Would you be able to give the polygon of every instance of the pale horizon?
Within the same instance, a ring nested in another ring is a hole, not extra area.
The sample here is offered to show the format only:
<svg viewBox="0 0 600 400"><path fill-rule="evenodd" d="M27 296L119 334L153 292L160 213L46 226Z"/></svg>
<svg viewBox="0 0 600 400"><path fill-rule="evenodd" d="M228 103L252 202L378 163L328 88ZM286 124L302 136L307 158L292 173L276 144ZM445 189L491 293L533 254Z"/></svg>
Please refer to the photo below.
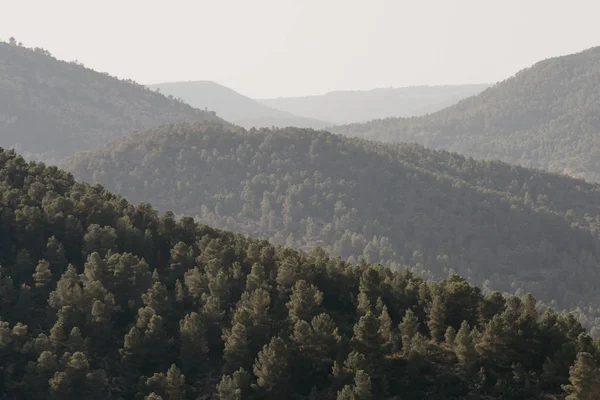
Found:
<svg viewBox="0 0 600 400"><path fill-rule="evenodd" d="M258 0L254 1L192 2L181 0L169 2L131 0L127 2L110 0L90 6L74 0L58 0L51 3L39 0L4 3L0 24L0 39L7 40L11 35L28 47L44 47L60 60L76 60L97 71L144 84L180 81L213 81L252 98L271 98L319 95L335 91L371 90L376 88L470 84L494 84L543 59L574 53L599 45L596 20L600 7L596 2L579 0L570 2L533 0L526 3L514 0L492 4L475 0L414 2L382 0L368 2L332 0L328 1Z"/></svg>

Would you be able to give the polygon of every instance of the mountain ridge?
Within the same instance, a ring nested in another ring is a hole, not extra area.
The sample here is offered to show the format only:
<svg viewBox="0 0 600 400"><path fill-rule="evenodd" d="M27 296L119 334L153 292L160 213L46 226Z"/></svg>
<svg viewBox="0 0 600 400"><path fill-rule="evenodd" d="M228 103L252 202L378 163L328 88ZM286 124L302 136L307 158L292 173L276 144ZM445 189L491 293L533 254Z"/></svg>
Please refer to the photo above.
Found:
<svg viewBox="0 0 600 400"><path fill-rule="evenodd" d="M331 132L390 142L415 142L434 149L446 149L478 158L497 159L507 162L571 175L596 182L600 180L600 165L597 161L600 154L600 120L596 111L600 101L600 47L593 47L582 52L543 60L486 90L478 95L462 100L454 105L427 116L408 118L392 118L370 121L366 123L332 127Z"/></svg>
<svg viewBox="0 0 600 400"><path fill-rule="evenodd" d="M347 138L321 131L295 129L225 130L216 125L198 124L165 127L139 133L69 159L65 167L79 179L92 183L99 183L135 202L144 199L160 209L195 216L204 223L304 249L320 245L331 253L352 261L382 262L397 268L407 265L426 276L440 278L453 270L476 284L511 293L520 288L535 295L541 300L569 310L580 309L580 317L596 334L600 333L600 300L594 288L600 276L593 266L600 258L600 186L562 176L496 162L478 161L449 152L428 150L418 145L392 145Z"/></svg>
<svg viewBox="0 0 600 400"><path fill-rule="evenodd" d="M368 90L344 90L334 91L321 95L293 97L282 97L270 99L257 99L261 103L300 115L328 120L340 124L365 121L377 118L408 116L427 114L451 105L464 98L478 93L491 85L485 84L466 84L464 85L439 85L431 86L423 85L394 88L376 88Z"/></svg>
<svg viewBox="0 0 600 400"><path fill-rule="evenodd" d="M149 87L181 99L191 105L200 108L208 107L209 109L214 110L225 119L231 122L248 128L257 127L257 128L274 126L281 127L293 126L315 128L322 128L332 124L329 122L306 118L260 104L249 97L241 94L230 88L213 81L181 81L177 82L166 82L147 85Z"/></svg>
<svg viewBox="0 0 600 400"><path fill-rule="evenodd" d="M0 144L5 147L15 147L28 156L54 162L77 151L89 149L116 137L126 135L135 130L146 129L157 125L179 122L209 120L224 122L211 112L202 111L154 92L130 80L121 80L104 73L96 72L77 63L58 60L47 51L39 48L31 49L15 44L0 42Z"/></svg>

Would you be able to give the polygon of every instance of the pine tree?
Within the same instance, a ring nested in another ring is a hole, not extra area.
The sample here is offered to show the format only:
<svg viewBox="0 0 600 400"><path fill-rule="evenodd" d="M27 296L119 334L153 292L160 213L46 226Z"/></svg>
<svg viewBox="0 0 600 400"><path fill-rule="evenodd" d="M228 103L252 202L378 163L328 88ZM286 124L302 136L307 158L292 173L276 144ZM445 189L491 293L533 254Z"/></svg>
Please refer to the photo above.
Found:
<svg viewBox="0 0 600 400"><path fill-rule="evenodd" d="M280 337L273 337L269 344L264 346L255 361L253 368L254 375L257 377L257 386L268 394L269 397L275 398L286 393L287 385L289 378L287 354L288 351L285 343Z"/></svg>
<svg viewBox="0 0 600 400"><path fill-rule="evenodd" d="M456 330L451 326L448 326L445 333L444 338L445 336L445 342L448 346L453 347L455 343L456 334L457 334Z"/></svg>
<svg viewBox="0 0 600 400"><path fill-rule="evenodd" d="M433 301L428 311L428 318L427 325L429 329L431 338L436 342L440 342L442 340L446 328L445 323L445 306L444 301L441 295L438 294L434 296Z"/></svg>
<svg viewBox="0 0 600 400"><path fill-rule="evenodd" d="M369 400L373 399L372 390L371 380L368 374L362 370L358 370L355 374L354 379L354 385L345 385L337 394L336 400Z"/></svg>
<svg viewBox="0 0 600 400"><path fill-rule="evenodd" d="M246 280L246 292L252 292L259 288L263 289L270 290L267 280L265 269L263 265L259 263L254 263L251 270L250 274L247 275Z"/></svg>
<svg viewBox="0 0 600 400"><path fill-rule="evenodd" d="M248 343L247 330L246 326L240 322L236 322L230 330L225 330L223 334L223 340L225 341L225 345L223 353L224 367L224 372L232 372L237 369L245 367L250 365L252 361Z"/></svg>
<svg viewBox="0 0 600 400"><path fill-rule="evenodd" d="M372 395L372 391L371 380L368 374L361 370L358 370L355 375L354 393L355 399L360 400L371 400L373 396Z"/></svg>
<svg viewBox="0 0 600 400"><path fill-rule="evenodd" d="M180 350L182 365L186 373L190 374L197 371L205 360L204 356L208 351L208 345L206 337L206 329L199 314L192 312L184 317L180 322Z"/></svg>
<svg viewBox="0 0 600 400"><path fill-rule="evenodd" d="M323 293L317 289L315 285L309 285L305 280L298 280L294 286L289 301L285 304L289 311L289 318L292 326L299 320L310 321L316 314L323 299Z"/></svg>
<svg viewBox="0 0 600 400"><path fill-rule="evenodd" d="M46 260L42 259L38 264L33 275L34 280L35 284L35 287L40 289L48 287L53 278L52 272L51 272L49 263Z"/></svg>
<svg viewBox="0 0 600 400"><path fill-rule="evenodd" d="M570 367L569 376L570 385L563 385L563 390L568 394L565 400L595 400L600 392L600 374L596 362L591 354L583 352L584 353L578 353L577 358L573 366Z"/></svg>
<svg viewBox="0 0 600 400"><path fill-rule="evenodd" d="M391 350L393 346L394 340L392 329L392 321L389 315L387 307L384 303L379 316L379 324L380 322L379 333L385 350Z"/></svg>
<svg viewBox="0 0 600 400"><path fill-rule="evenodd" d="M358 351L363 354L372 364L376 364L381 355L383 341L380 332L380 321L369 311L362 317L360 319L354 327L354 334L351 342Z"/></svg>
<svg viewBox="0 0 600 400"><path fill-rule="evenodd" d="M468 366L472 364L476 357L476 353L471 332L469 325L466 321L463 321L455 339L455 353L460 363Z"/></svg>
<svg viewBox="0 0 600 400"><path fill-rule="evenodd" d="M403 353L405 357L409 357L411 346L411 341L418 331L419 327L419 323L417 318L411 309L408 309L405 314L402 321L399 325L399 329L402 337L402 343Z"/></svg>

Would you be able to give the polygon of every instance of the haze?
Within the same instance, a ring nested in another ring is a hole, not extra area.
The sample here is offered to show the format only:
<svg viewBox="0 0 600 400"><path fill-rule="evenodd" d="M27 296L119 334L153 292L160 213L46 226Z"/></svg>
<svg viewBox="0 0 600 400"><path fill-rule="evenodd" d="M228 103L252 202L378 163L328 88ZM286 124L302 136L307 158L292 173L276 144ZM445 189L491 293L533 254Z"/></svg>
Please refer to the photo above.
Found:
<svg viewBox="0 0 600 400"><path fill-rule="evenodd" d="M71 0L41 1L4 2L0 19L0 38L15 37L26 45L44 47L59 59L77 60L94 69L147 84L168 81L213 80L253 97L301 96L343 89L370 89L375 87L496 82L541 59L575 52L596 45L598 38L597 17L600 5L592 1L549 1L545 0L492 2L477 0L451 1L329 0L171 1L108 0L93 3Z"/></svg>

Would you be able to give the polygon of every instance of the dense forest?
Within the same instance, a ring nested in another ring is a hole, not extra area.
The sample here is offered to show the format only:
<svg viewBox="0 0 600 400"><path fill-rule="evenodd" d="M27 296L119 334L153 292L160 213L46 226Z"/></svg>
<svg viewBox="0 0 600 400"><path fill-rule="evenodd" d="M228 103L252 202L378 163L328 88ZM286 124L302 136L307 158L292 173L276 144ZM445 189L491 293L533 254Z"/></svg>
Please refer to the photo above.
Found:
<svg viewBox="0 0 600 400"><path fill-rule="evenodd" d="M392 88L378 88L369 90L343 91L335 91L320 95L300 97L283 97L271 99L259 99L258 102L277 109L310 118L315 118L340 124L363 122L375 119L393 117L409 117L423 115L437 111L454 104L463 99L480 93L491 85L485 84L467 84L463 85L419 86Z"/></svg>
<svg viewBox="0 0 600 400"><path fill-rule="evenodd" d="M292 113L273 108L262 104L229 88L212 81L185 81L183 82L170 82L148 85L153 90L158 89L161 93L181 99L192 106L201 109L209 109L214 111L222 118L234 124L248 128L273 127L287 127L292 126L302 128L323 128L332 124L329 122L298 116Z"/></svg>
<svg viewBox="0 0 600 400"><path fill-rule="evenodd" d="M416 142L430 148L445 149L482 159L498 159L514 164L538 168L584 178L590 181L600 182L600 116L598 112L600 105L600 46L580 53L542 61L478 95L464 100L455 105L433 114L417 118L392 118L372 121L364 124L357 124L331 128L334 133L392 142Z"/></svg>
<svg viewBox="0 0 600 400"><path fill-rule="evenodd" d="M397 269L407 265L420 277L443 278L453 271L482 287L509 293L530 292L547 304L574 311L595 335L600 334L600 292L600 272L597 267L600 259L600 186L559 175L507 165L499 162L477 161L451 153L428 150L416 145L392 145L347 138L323 132L297 129L229 131L216 124L201 123L166 126L121 139L93 151L78 154L65 165L78 179L101 184L135 202L149 202L161 210L198 217L199 221L217 227L268 239L274 243L304 249L320 246L350 262L385 263Z"/></svg>
<svg viewBox="0 0 600 400"><path fill-rule="evenodd" d="M364 262L354 264L329 256L320 248L306 253L201 225L188 217L177 219L171 212L160 215L147 204L133 205L99 187L75 182L70 174L42 164L27 163L12 151L0 151L0 316L0 391L3 399L146 399L150 400L219 399L325 399L348 400L387 399L527 399L543 398L592 399L599 390L600 341L593 341L573 316L538 309L533 296L505 297L496 292L486 295L455 274L437 283L425 281L406 270L398 271ZM271 135L272 144L284 139Z"/></svg>
<svg viewBox="0 0 600 400"><path fill-rule="evenodd" d="M30 49L11 39L10 43L0 42L0 146L17 148L23 154L40 159L55 161L81 150L89 149L120 136L126 135L135 130L150 128L164 123L218 120L214 113L198 110L178 100L166 97L132 81L120 80L105 74L93 71L76 62L65 62L54 59L46 50L38 48Z"/></svg>

